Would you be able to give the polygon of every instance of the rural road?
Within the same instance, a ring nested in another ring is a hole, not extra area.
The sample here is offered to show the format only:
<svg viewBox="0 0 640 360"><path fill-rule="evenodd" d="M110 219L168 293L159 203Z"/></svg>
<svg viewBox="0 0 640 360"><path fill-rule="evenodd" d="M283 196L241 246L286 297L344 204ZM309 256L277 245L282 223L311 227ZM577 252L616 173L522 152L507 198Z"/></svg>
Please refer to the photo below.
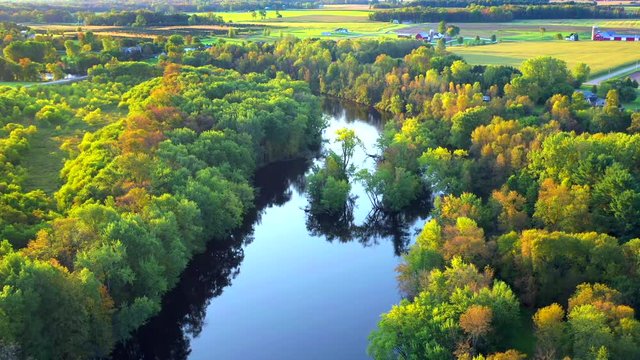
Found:
<svg viewBox="0 0 640 360"><path fill-rule="evenodd" d="M639 70L640 72L640 67L637 61L636 64L611 72L608 74L597 77L588 81L583 84L588 85L599 85L603 82L612 78L614 78L623 74L631 71L635 69Z"/></svg>
<svg viewBox="0 0 640 360"><path fill-rule="evenodd" d="M65 79L58 80L38 83L26 85L27 86L32 86L36 85L40 86L49 85L57 85L70 83L84 80L88 78L88 76L84 75L86 76L81 76L73 77Z"/></svg>

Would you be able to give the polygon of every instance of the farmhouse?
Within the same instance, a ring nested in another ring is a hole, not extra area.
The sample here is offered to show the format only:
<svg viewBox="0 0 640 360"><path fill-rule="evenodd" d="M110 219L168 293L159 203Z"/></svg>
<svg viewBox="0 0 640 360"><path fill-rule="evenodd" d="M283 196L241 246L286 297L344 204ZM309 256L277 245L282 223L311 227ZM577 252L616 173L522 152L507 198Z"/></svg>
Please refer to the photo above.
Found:
<svg viewBox="0 0 640 360"><path fill-rule="evenodd" d="M597 41L640 41L640 34L620 34L616 32L612 31L605 31L601 30L596 26L592 26L592 40Z"/></svg>
<svg viewBox="0 0 640 360"><path fill-rule="evenodd" d="M594 93L590 91L584 90L579 90L576 92L578 92L582 93L585 99L591 106L596 107L603 107L605 104L605 99L600 98Z"/></svg>
<svg viewBox="0 0 640 360"><path fill-rule="evenodd" d="M121 52L125 54L127 56L131 56L138 55L142 54L142 48L139 46L134 46L132 47L126 47L121 49Z"/></svg>

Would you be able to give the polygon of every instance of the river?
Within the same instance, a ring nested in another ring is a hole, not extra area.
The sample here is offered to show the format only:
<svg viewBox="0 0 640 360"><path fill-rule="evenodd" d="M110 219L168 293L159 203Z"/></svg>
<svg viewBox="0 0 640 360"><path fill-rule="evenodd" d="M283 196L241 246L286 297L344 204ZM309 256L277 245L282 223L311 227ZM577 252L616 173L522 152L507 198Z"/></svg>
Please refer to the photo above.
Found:
<svg viewBox="0 0 640 360"><path fill-rule="evenodd" d="M225 241L211 242L206 252L195 257L183 274L177 287L165 296L161 313L136 332L131 340L114 350L113 359L246 359L250 360L329 359L366 359L367 336L375 327L380 315L400 300L394 270L400 260L399 256L422 227L428 209L414 215L390 216L372 212L370 202L360 184L354 184L351 191L355 198L352 217L346 217L340 222L329 222L311 217L305 210L308 203L304 191L304 176L310 172L312 161L296 160L266 166L256 174L255 185L260 189L256 201L256 209L247 216L244 227ZM378 112L325 99L323 107L329 125L324 134L325 149L339 150L331 141L337 128L353 128L365 147L356 151L353 163L360 167L373 168L376 145L383 121Z"/></svg>

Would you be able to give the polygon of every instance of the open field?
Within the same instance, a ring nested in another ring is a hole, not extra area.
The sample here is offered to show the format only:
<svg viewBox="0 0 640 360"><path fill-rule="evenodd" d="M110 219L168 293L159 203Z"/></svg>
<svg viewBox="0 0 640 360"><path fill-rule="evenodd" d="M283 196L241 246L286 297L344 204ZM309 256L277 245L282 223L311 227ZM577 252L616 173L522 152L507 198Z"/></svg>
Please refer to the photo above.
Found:
<svg viewBox="0 0 640 360"><path fill-rule="evenodd" d="M368 15L371 11L362 6L328 6L322 9L306 10L285 10L279 11L283 18L277 18L274 10L268 10L266 19L260 19L259 15L255 18L248 12L235 12L219 13L230 25L157 26L138 29L122 26L82 26L83 30L93 32L98 35L105 35L117 37L127 37L150 38L161 34L166 35L172 33L190 33L205 37L204 42L209 43L219 38L225 38L224 34L230 26L238 28L251 27L249 34L241 32L237 38L231 41L249 40L254 41L272 41L280 37L290 35L302 38L313 37L323 37L336 39L348 37L395 37L395 31L407 26L387 23L370 21ZM28 24L35 29L54 31L72 34L77 31L77 25L64 24L48 25ZM321 33L330 32L338 28L345 28L349 29L349 34L332 34L326 37ZM265 27L271 29L271 37L264 37L261 30Z"/></svg>
<svg viewBox="0 0 640 360"><path fill-rule="evenodd" d="M590 65L593 75L601 72L640 60L640 43L612 42L600 42L586 41L572 42L556 40L555 42L542 41L536 42L516 42L474 47L455 47L450 50L462 56L469 62L473 64L496 64L518 66L526 59L537 56L552 56L566 61L570 68L581 62Z"/></svg>
<svg viewBox="0 0 640 360"><path fill-rule="evenodd" d="M504 23L456 23L461 29L460 35L466 38L478 36L488 38L495 34L499 40L504 42L509 41L532 41L555 40L557 32L567 37L570 33L578 33L582 39L588 39L591 35L591 29L594 24L604 29L615 29L619 32L632 31L640 31L640 21L636 20L572 20L536 20L516 21ZM437 29L438 23L424 23L407 26L401 31L406 32L414 32L427 31L430 29ZM542 27L545 31L541 32Z"/></svg>
<svg viewBox="0 0 640 360"><path fill-rule="evenodd" d="M237 12L217 13L226 21L232 21L235 23L247 23L264 24L278 22L323 22L334 23L357 22L373 22L369 20L368 15L371 11L367 10L350 10L316 9L311 10L287 10L279 11L283 18L277 18L275 11L271 10L267 11L267 16L265 20L260 19L259 15L254 19L250 12Z"/></svg>
<svg viewBox="0 0 640 360"><path fill-rule="evenodd" d="M14 81L10 81L6 82L0 81L0 86L10 86L14 87L19 86L27 86L35 84L39 84L39 82L26 82Z"/></svg>

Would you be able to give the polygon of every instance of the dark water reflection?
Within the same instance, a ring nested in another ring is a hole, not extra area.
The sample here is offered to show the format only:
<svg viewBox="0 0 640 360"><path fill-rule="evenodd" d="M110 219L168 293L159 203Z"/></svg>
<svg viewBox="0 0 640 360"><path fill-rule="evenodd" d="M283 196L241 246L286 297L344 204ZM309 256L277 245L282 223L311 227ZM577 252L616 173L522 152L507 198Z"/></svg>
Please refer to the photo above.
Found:
<svg viewBox="0 0 640 360"><path fill-rule="evenodd" d="M304 177L312 165L311 161L297 160L274 164L261 169L256 175L255 184L259 189L255 210L247 216L244 226L226 241L211 242L206 252L195 257L183 274L177 287L165 296L161 313L136 332L131 340L115 349L113 359L366 359L367 335L374 327L380 314L400 299L396 285L394 269L400 259L396 256L404 251L417 231L422 227L428 206L418 204L412 214L389 214L373 211L361 185L353 184L354 200L347 212L338 218L314 218L305 212ZM325 101L324 110L330 121L325 137L331 138L338 127L353 128L367 148L354 155L354 163L361 167L374 167L373 159L367 155L375 152L375 144L384 119L375 111L334 101ZM325 148L331 148L334 144L326 143Z"/></svg>

